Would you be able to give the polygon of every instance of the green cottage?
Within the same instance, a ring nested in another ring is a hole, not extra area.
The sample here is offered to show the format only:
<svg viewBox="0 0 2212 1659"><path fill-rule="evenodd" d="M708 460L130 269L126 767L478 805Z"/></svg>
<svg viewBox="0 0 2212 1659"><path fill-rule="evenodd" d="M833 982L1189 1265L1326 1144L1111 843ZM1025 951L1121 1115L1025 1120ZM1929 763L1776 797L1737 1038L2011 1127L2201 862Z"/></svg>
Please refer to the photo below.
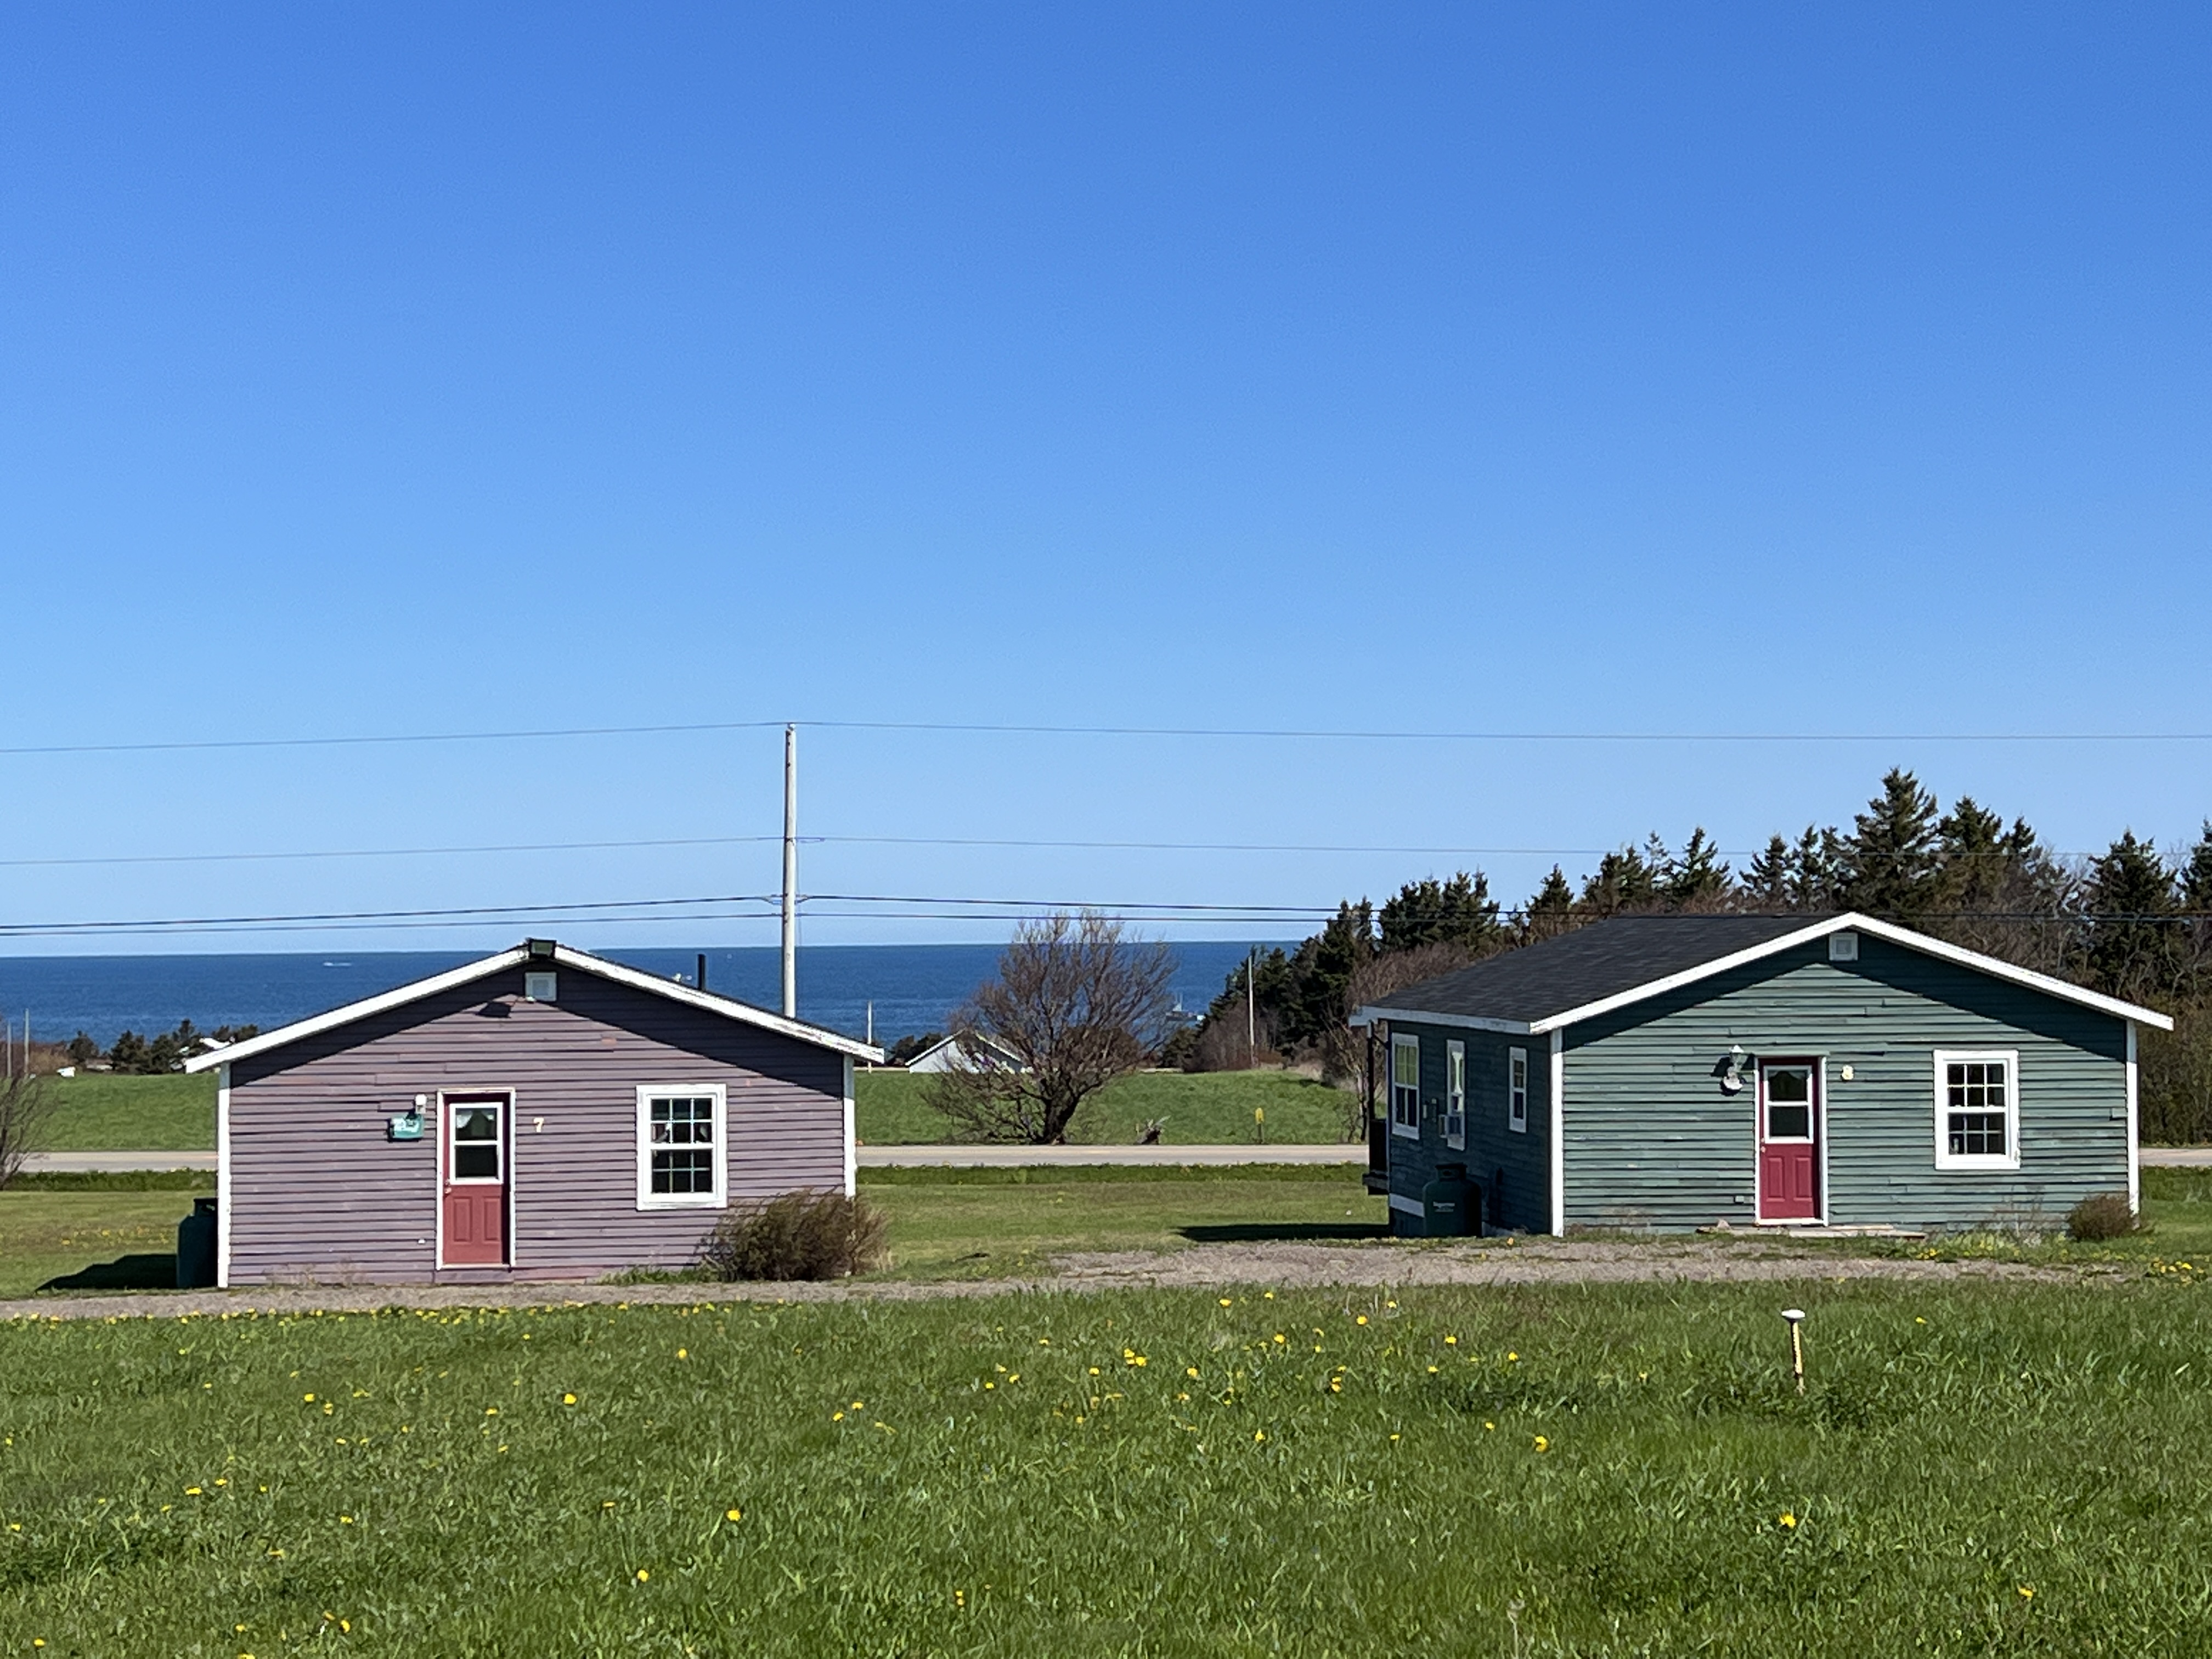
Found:
<svg viewBox="0 0 2212 1659"><path fill-rule="evenodd" d="M2083 1197L2120 1191L2137 1202L2136 1026L2172 1029L2166 1016L1861 915L1819 918L1721 915L1614 918L1419 983L1355 1016L1373 1032L1385 1103L1370 1136L1370 1188L1388 1194L1395 1231L1422 1234L1429 1207L1463 1204L1468 1230L1562 1233L1575 1228L1685 1230L1713 1225L1954 1230L1990 1224L2055 1224Z"/></svg>

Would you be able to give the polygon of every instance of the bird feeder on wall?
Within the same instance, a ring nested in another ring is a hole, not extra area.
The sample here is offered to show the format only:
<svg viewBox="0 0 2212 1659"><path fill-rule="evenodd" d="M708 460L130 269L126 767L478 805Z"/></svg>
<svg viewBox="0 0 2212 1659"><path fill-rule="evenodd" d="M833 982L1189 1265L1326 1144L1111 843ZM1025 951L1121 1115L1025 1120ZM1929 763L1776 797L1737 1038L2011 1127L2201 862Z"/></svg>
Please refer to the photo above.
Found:
<svg viewBox="0 0 2212 1659"><path fill-rule="evenodd" d="M428 1103L428 1097L417 1096L413 1107L408 1111L387 1117L387 1139L392 1142L419 1141L424 1133L423 1110Z"/></svg>

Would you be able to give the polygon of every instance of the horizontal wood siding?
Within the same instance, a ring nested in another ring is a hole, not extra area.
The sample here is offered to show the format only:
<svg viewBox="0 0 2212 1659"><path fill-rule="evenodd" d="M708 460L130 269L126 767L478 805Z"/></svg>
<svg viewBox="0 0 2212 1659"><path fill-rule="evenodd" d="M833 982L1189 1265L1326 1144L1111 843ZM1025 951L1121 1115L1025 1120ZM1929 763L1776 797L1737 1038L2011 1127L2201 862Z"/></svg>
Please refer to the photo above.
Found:
<svg viewBox="0 0 2212 1659"><path fill-rule="evenodd" d="M1389 1141L1389 1192L1418 1202L1439 1164L1462 1161L1481 1191L1486 1225L1518 1231L1547 1232L1551 1229L1549 1038L1522 1037L1400 1020L1389 1023L1392 1034L1418 1036L1421 1047L1421 1131L1418 1140L1393 1134ZM1462 1041L1467 1044L1468 1131L1465 1152L1448 1147L1443 1134L1447 1041ZM1524 1048L1528 1057L1528 1128L1522 1133L1509 1129L1510 1049ZM1377 1059L1387 1088L1389 1044L1378 1039ZM1392 1224L1400 1231L1419 1231L1402 1216Z"/></svg>
<svg viewBox="0 0 2212 1659"><path fill-rule="evenodd" d="M592 1278L630 1267L685 1266L722 1211L637 1207L636 1090L641 1085L720 1084L726 1089L728 1191L734 1204L803 1188L842 1191L845 1177L844 1066L842 1055L563 967L555 1004L523 1001L520 968L237 1064L231 1075L229 1216L231 1282L474 1280L507 1276L499 1269L437 1270L438 1149L434 1121L418 1143L388 1142L385 1120L442 1091L512 1091L512 1277Z"/></svg>
<svg viewBox="0 0 2212 1659"><path fill-rule="evenodd" d="M1857 963L1830 963L1824 940L1571 1028L1565 1035L1565 1200L1569 1225L1672 1228L1755 1224L1754 1088L1724 1096L1714 1068L1734 1043L1754 1056L1826 1058L1826 1219L1835 1224L1956 1229L2019 1220L2053 1224L2084 1195L2127 1189L2130 1152L2125 1111L2126 1022L1862 934ZM1933 1052L1951 1048L2018 1049L2021 1169L2014 1172L1936 1170Z"/></svg>

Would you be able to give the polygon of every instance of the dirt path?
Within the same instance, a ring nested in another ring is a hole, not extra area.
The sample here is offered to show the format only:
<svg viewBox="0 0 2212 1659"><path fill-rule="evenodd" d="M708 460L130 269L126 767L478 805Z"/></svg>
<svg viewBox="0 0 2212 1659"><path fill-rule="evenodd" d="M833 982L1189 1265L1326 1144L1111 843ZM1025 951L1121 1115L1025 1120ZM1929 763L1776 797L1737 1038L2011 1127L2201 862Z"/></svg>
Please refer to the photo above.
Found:
<svg viewBox="0 0 2212 1659"><path fill-rule="evenodd" d="M1545 1241L1437 1245L1231 1243L1175 1250L1071 1253L1055 1258L1053 1273L1026 1277L935 1281L872 1280L856 1283L712 1285L682 1283L624 1285L536 1282L500 1286L310 1285L224 1291L145 1292L0 1301L0 1320L369 1310L380 1308L501 1307L623 1304L692 1305L717 1301L900 1300L1126 1288L1474 1286L1664 1282L1720 1283L1863 1279L2068 1283L2116 1279L2119 1267L2051 1266L1987 1261L1923 1261L1740 1242Z"/></svg>

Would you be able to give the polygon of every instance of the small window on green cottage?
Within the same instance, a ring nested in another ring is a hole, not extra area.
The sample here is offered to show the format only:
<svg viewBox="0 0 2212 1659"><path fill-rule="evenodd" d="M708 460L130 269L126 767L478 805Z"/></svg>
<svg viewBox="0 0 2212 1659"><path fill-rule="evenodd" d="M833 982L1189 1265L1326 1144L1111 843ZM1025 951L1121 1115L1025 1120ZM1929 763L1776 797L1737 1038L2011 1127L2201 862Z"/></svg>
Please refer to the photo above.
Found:
<svg viewBox="0 0 2212 1659"><path fill-rule="evenodd" d="M1939 1170L2018 1169L2018 1054L2013 1051L1938 1051L1935 1056L1936 1107L1936 1164Z"/></svg>
<svg viewBox="0 0 2212 1659"><path fill-rule="evenodd" d="M1528 1062L1527 1050L1516 1048L1509 1050L1509 1128L1516 1132L1526 1133L1528 1127Z"/></svg>
<svg viewBox="0 0 2212 1659"><path fill-rule="evenodd" d="M1390 1058L1390 1109L1392 1133L1417 1138L1419 1133L1419 1042L1417 1035L1393 1035Z"/></svg>

